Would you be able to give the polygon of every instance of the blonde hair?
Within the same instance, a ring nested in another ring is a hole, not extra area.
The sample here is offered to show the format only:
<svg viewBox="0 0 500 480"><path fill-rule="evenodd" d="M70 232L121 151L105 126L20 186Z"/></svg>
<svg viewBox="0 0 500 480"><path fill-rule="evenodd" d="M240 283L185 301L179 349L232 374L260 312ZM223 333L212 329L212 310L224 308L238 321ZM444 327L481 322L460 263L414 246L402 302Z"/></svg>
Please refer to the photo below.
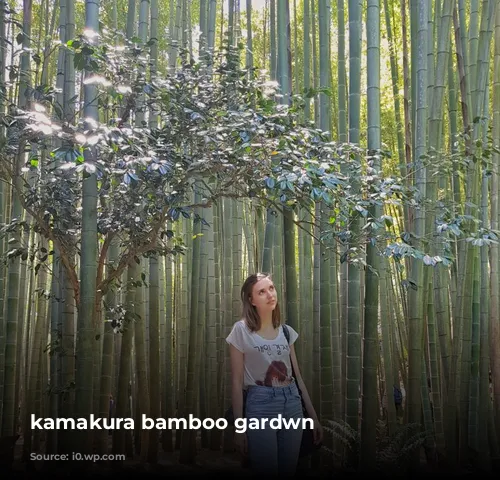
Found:
<svg viewBox="0 0 500 480"><path fill-rule="evenodd" d="M272 281L271 277L269 274L257 272L248 276L241 289L241 298L243 306L243 310L242 315L245 320L246 324L251 331L258 331L261 326L261 320L256 309L252 304L250 300L254 285L259 281L266 278ZM277 302L275 308L272 313L272 323L274 328L278 328L281 323L281 317L280 313L279 302Z"/></svg>

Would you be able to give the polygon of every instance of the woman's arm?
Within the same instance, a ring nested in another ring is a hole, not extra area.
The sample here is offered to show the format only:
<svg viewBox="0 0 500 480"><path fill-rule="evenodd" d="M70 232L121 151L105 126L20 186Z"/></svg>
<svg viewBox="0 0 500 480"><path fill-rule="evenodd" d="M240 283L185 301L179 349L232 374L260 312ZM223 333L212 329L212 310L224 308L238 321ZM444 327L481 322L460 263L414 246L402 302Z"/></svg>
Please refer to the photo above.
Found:
<svg viewBox="0 0 500 480"><path fill-rule="evenodd" d="M234 419L243 418L243 389L244 367L244 355L237 348L230 344L230 353L232 377L232 400Z"/></svg>
<svg viewBox="0 0 500 480"><path fill-rule="evenodd" d="M294 345L290 345L290 356L294 371L296 380L300 389L305 406L307 412L310 418L313 419L315 426L315 442L318 443L322 441L323 435L322 428L313 405L310 398L307 388L303 380L298 363L295 352Z"/></svg>
<svg viewBox="0 0 500 480"><path fill-rule="evenodd" d="M243 418L243 389L244 367L244 354L231 344L230 349L230 353L232 376L232 401L234 420L235 421L240 418ZM243 455L247 455L247 448L246 433L236 433L235 434L235 443L237 448Z"/></svg>

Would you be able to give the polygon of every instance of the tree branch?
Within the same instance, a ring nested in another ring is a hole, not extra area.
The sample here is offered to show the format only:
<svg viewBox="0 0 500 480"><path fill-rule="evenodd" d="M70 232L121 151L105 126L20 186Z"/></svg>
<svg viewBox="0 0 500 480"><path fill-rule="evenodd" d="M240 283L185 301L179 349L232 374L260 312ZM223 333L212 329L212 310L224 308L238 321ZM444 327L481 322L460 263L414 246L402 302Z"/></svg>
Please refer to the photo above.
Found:
<svg viewBox="0 0 500 480"><path fill-rule="evenodd" d="M158 233L161 227L165 222L165 215L168 209L165 207L162 212L161 219L155 223L150 233L144 236L145 243L141 245L130 246L128 252L122 256L116 269L112 270L106 278L99 283L96 290L105 292L113 281L121 276L127 266L130 264L134 257L146 252L156 245L158 237Z"/></svg>
<svg viewBox="0 0 500 480"><path fill-rule="evenodd" d="M116 234L115 232L109 232L106 236L104 243L99 256L97 273L96 282L97 285L101 285L104 268L105 261L108 250L111 243Z"/></svg>
<svg viewBox="0 0 500 480"><path fill-rule="evenodd" d="M22 194L19 190L15 182L11 181L10 183L13 188L18 191L20 202L25 211L30 214L32 218L36 221L36 225L45 236L50 240L51 240L62 261L74 290L74 297L77 308L79 307L80 293L79 282L75 267L70 261L68 254L63 245L52 229L39 213L27 206ZM11 180L14 178L12 174L13 172L8 170L5 164L2 165L4 171L9 175Z"/></svg>
<svg viewBox="0 0 500 480"><path fill-rule="evenodd" d="M49 240L51 240L62 261L74 290L74 296L76 305L78 310L80 303L80 286L78 276L77 277L75 266L71 263L67 252L60 241L54 233L50 226L43 220L38 213L27 207L23 199L21 201L23 207L36 221L37 225Z"/></svg>

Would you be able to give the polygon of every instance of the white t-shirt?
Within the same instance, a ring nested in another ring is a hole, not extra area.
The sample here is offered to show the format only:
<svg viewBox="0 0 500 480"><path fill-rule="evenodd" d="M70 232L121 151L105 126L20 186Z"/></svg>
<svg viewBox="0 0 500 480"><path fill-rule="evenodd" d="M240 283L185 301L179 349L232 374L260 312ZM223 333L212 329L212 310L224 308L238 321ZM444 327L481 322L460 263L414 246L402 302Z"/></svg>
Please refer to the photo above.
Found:
<svg viewBox="0 0 500 480"><path fill-rule="evenodd" d="M277 387L286 385L290 383L292 375L292 370L290 356L290 349L282 326L279 327L277 337L272 340L267 340L249 329L243 319L234 324L231 332L226 339L226 342L235 346L238 350L244 354L244 386L245 390L249 385L261 385ZM298 334L294 329L287 325L291 345L296 341Z"/></svg>

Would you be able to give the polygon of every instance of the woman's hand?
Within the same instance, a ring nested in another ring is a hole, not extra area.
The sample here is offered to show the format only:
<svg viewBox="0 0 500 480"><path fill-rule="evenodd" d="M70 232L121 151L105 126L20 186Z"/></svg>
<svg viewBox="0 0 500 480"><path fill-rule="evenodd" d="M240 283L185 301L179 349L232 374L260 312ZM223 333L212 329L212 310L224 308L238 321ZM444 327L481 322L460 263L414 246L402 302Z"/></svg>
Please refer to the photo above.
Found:
<svg viewBox="0 0 500 480"><path fill-rule="evenodd" d="M234 437L234 441L236 448L242 455L246 456L248 451L247 446L247 438L246 433L242 432L243 433L235 433Z"/></svg>
<svg viewBox="0 0 500 480"><path fill-rule="evenodd" d="M317 419L314 423L314 430L313 434L314 444L318 445L319 444L323 441L323 429L319 421Z"/></svg>

